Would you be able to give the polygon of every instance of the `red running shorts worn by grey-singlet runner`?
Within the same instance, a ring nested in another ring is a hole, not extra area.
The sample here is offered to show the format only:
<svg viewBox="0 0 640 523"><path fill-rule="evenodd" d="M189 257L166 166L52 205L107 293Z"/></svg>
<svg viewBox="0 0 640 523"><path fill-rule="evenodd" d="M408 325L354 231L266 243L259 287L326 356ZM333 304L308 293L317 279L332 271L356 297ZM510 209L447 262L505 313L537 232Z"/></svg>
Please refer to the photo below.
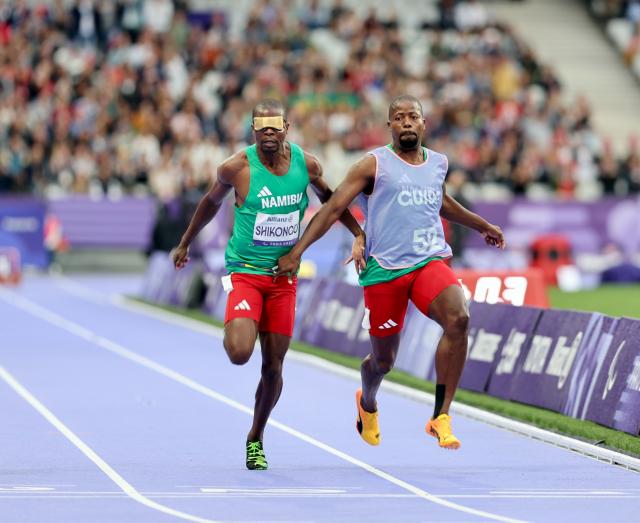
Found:
<svg viewBox="0 0 640 523"><path fill-rule="evenodd" d="M427 315L430 304L447 286L460 284L453 272L443 260L451 256L451 249L446 242L440 217L443 195L442 187L448 167L447 157L440 153L424 148L425 161L418 165L409 164L398 156L389 145L370 152L376 158L376 173L373 191L370 195L361 195L361 205L366 217L366 253L367 265L360 275L360 284L364 287L365 311L363 327L368 328L371 335L382 337L394 334L401 330L409 300L413 301L420 311Z"/></svg>
<svg viewBox="0 0 640 523"><path fill-rule="evenodd" d="M223 285L228 294L225 323L236 318L246 317L258 322L260 332L272 332L291 336L293 331L297 281L295 277L280 276L274 283L271 269L277 265L278 258L288 253L299 239L301 222L308 204L307 189L309 178L303 151L298 145L289 142L291 153L290 167L287 173L281 176L274 175L260 162L255 145L245 148L250 170L250 184L248 194L242 206L235 206L233 231L225 253L225 265L229 275L223 278Z"/></svg>

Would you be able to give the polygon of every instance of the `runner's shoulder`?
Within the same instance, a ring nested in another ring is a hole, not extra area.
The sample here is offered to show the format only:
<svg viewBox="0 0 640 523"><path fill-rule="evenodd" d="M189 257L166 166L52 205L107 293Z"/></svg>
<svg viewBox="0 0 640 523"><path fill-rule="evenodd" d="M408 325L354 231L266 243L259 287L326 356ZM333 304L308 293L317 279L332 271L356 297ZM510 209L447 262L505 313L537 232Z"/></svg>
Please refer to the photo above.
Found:
<svg viewBox="0 0 640 523"><path fill-rule="evenodd" d="M240 176L248 174L249 166L249 161L245 150L244 149L237 152L223 161L218 168L218 178L221 182L233 185L238 178Z"/></svg>
<svg viewBox="0 0 640 523"><path fill-rule="evenodd" d="M377 165L377 160L375 156L371 153L366 153L365 155L355 162L351 168L352 173L367 177L374 177L376 173Z"/></svg>
<svg viewBox="0 0 640 523"><path fill-rule="evenodd" d="M314 155L304 150L302 150L304 157L305 162L310 179L314 179L322 176L322 172L323 173L321 164L318 158Z"/></svg>

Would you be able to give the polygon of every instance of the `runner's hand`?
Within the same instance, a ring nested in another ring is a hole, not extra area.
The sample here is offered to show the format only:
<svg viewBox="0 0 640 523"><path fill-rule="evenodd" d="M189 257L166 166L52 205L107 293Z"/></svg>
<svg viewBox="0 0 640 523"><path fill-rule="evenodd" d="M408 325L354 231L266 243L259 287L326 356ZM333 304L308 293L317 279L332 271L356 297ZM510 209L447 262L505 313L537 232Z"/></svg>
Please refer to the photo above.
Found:
<svg viewBox="0 0 640 523"><path fill-rule="evenodd" d="M277 277L282 276L288 276L291 283L292 280L292 275L296 274L299 268L300 264L300 259L295 257L289 253L279 258L278 265L273 268L274 276L274 282Z"/></svg>
<svg viewBox="0 0 640 523"><path fill-rule="evenodd" d="M353 260L357 275L366 267L365 252L365 246L366 240L364 234L355 237L352 246L352 251L351 256L344 262L345 266Z"/></svg>
<svg viewBox="0 0 640 523"><path fill-rule="evenodd" d="M497 225L488 224L484 231L481 232L482 236L484 237L485 241L488 245L494 246L500 249L505 249L506 243L503 233L500 227L496 226Z"/></svg>
<svg viewBox="0 0 640 523"><path fill-rule="evenodd" d="M180 245L173 249L170 254L176 269L180 269L184 267L190 260L189 255L189 247Z"/></svg>

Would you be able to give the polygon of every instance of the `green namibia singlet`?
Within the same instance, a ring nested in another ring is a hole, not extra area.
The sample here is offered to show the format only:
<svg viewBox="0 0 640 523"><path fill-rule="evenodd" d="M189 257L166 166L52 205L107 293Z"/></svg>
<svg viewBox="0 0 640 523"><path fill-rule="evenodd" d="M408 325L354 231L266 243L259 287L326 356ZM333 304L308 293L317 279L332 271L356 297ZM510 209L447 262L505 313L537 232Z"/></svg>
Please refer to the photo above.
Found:
<svg viewBox="0 0 640 523"><path fill-rule="evenodd" d="M225 255L226 270L230 273L271 274L271 268L277 265L278 258L288 253L297 242L300 235L300 225L308 204L306 190L309 183L309 178L303 151L298 145L289 142L291 157L289 171L281 176L274 175L260 161L255 144L245 149L250 168L250 179L249 190L243 205L235 207L235 220L232 235L227 247Z"/></svg>

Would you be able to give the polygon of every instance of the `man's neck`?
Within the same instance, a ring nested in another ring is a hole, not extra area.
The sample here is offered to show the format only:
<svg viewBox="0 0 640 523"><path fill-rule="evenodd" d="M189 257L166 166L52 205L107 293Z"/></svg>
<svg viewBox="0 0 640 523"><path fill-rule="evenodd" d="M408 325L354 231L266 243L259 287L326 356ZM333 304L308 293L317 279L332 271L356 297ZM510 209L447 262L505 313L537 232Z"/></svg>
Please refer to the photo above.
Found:
<svg viewBox="0 0 640 523"><path fill-rule="evenodd" d="M425 156L422 145L418 144L415 148L407 149L401 148L399 144L393 144L392 146L393 150L397 155L408 163L413 164L422 164L425 160Z"/></svg>
<svg viewBox="0 0 640 523"><path fill-rule="evenodd" d="M266 153L258 147L257 149L257 153L260 160L263 164L271 168L275 168L279 163L288 161L287 152L287 148L284 142L278 150L272 153Z"/></svg>

